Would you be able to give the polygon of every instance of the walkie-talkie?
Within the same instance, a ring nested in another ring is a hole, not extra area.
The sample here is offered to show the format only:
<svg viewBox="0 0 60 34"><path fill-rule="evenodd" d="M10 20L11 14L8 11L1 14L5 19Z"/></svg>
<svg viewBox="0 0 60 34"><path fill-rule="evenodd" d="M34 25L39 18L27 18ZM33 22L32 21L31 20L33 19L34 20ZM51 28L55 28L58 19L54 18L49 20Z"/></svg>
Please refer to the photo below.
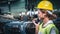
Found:
<svg viewBox="0 0 60 34"><path fill-rule="evenodd" d="M40 20L38 19L34 21L36 22L34 23L38 24L39 21L40 23Z"/></svg>

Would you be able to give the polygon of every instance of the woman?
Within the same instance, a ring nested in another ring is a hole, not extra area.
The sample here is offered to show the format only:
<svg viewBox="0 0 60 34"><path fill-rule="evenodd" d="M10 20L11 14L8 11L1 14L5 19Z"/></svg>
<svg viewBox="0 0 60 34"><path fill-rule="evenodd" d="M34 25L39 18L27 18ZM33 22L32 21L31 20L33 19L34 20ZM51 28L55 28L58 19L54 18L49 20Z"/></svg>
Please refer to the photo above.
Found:
<svg viewBox="0 0 60 34"><path fill-rule="evenodd" d="M43 21L39 26L39 22L37 25L33 19L33 22L36 26L36 34L59 34L58 30L55 25L54 25L52 20L56 17L52 12L53 8L53 6L51 2L47 1L42 1L38 4L37 9L38 7L38 17Z"/></svg>

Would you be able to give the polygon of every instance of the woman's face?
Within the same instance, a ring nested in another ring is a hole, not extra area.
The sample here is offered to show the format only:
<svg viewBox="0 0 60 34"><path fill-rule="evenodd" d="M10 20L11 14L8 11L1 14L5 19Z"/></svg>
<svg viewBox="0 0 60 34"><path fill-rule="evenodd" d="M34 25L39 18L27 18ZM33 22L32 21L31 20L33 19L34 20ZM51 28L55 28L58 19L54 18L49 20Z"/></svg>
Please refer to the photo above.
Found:
<svg viewBox="0 0 60 34"><path fill-rule="evenodd" d="M38 18L43 19L44 19L44 18L46 14L44 13L40 10L38 10Z"/></svg>

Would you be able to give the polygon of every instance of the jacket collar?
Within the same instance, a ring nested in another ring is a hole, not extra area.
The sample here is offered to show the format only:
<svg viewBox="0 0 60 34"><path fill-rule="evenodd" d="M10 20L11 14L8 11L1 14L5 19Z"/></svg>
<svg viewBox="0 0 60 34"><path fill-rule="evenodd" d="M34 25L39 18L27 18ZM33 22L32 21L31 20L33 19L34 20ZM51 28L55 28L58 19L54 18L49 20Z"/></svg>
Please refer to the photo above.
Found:
<svg viewBox="0 0 60 34"><path fill-rule="evenodd" d="M42 26L45 27L50 24L53 24L53 22L54 21L50 20L45 24Z"/></svg>

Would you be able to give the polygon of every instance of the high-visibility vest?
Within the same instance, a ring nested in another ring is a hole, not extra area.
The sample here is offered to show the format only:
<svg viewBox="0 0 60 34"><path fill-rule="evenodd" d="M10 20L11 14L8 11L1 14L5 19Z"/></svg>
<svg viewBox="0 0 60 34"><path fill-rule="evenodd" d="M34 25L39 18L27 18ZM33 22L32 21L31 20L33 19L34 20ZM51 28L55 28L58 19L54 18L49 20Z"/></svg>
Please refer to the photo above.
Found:
<svg viewBox="0 0 60 34"><path fill-rule="evenodd" d="M57 29L54 24L49 24L45 27L41 26L43 25L42 23L39 27L39 31L38 34L50 34L52 28L55 28L55 30L56 34L60 34L59 33L58 29Z"/></svg>

